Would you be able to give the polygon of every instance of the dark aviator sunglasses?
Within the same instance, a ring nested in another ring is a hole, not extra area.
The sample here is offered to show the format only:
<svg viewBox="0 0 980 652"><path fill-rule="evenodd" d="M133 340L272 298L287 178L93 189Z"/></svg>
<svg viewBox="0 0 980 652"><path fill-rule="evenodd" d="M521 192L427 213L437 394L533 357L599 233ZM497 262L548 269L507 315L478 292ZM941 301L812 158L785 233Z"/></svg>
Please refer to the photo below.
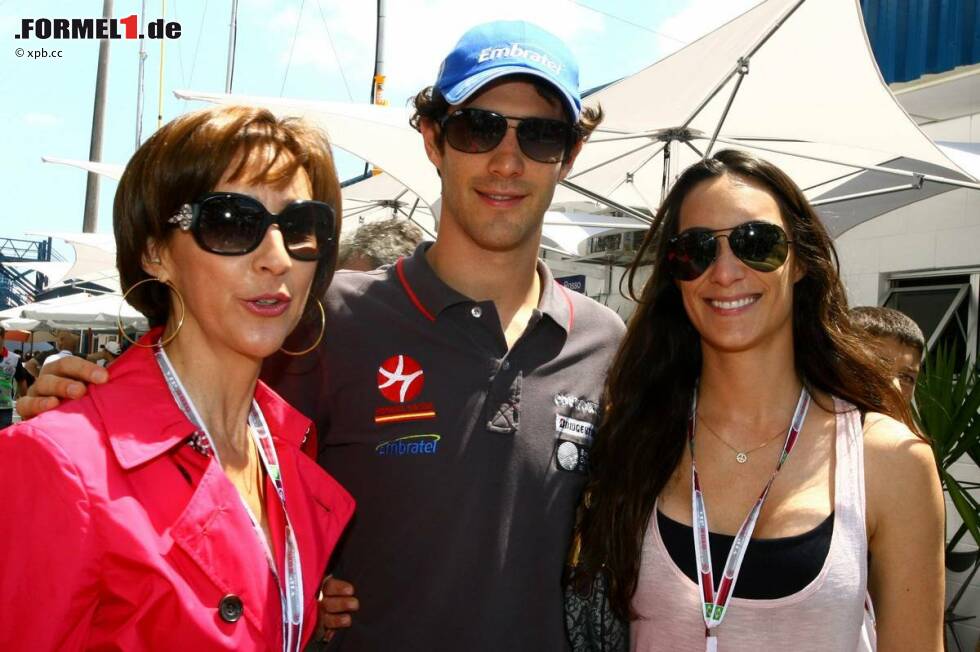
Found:
<svg viewBox="0 0 980 652"><path fill-rule="evenodd" d="M198 244L204 250L218 255L235 256L249 253L257 248L272 224L278 225L289 257L301 261L316 261L326 256L335 255L334 240L335 236L336 218L333 208L324 202L309 200L299 200L288 205L278 214L271 214L261 202L251 196L229 192L207 193L195 201L185 205L167 222L185 231L190 231Z"/></svg>
<svg viewBox="0 0 980 652"><path fill-rule="evenodd" d="M755 221L743 223L731 228L712 230L694 227L670 238L667 243L666 262L669 273L676 279L686 281L697 279L711 266L718 256L720 238L727 238L732 253L750 268L762 272L773 272L784 264L788 256L790 241L782 228L772 223Z"/></svg>
<svg viewBox="0 0 980 652"><path fill-rule="evenodd" d="M493 150L503 141L511 120L518 122L516 129L518 142L522 152L531 159L543 163L555 163L565 160L575 141L575 130L571 124L558 120L534 117L522 118L502 115L488 110L473 108L462 108L454 111L441 119L439 123L448 142L454 149L466 153L483 153Z"/></svg>

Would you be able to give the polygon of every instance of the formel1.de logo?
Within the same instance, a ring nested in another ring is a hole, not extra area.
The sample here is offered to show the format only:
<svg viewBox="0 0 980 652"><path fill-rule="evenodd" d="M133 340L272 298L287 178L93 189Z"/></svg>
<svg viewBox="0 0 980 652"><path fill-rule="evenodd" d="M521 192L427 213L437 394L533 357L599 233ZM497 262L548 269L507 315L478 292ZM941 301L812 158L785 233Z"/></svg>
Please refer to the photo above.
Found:
<svg viewBox="0 0 980 652"><path fill-rule="evenodd" d="M378 370L377 379L379 392L389 401L395 403L404 403L414 400L422 390L424 383L424 371L416 360L406 355L397 355L389 358L382 363Z"/></svg>

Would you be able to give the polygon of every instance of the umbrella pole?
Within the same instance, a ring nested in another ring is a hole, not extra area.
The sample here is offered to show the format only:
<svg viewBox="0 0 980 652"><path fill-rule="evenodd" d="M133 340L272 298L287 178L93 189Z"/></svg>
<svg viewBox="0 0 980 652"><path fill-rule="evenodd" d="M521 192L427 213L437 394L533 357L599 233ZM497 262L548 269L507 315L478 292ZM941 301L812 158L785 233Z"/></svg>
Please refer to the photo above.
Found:
<svg viewBox="0 0 980 652"><path fill-rule="evenodd" d="M662 185L660 202L662 205L666 197L669 180L669 170L671 158L671 141L668 140L665 145L664 150L663 170L662 179Z"/></svg>

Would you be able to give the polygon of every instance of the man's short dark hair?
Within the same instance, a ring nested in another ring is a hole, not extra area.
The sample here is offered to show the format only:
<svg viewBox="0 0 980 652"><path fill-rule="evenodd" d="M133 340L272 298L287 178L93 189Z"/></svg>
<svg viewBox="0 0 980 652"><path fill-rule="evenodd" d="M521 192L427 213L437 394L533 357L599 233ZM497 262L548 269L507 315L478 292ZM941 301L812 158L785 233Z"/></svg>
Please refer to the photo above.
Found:
<svg viewBox="0 0 980 652"><path fill-rule="evenodd" d="M368 262L372 268L395 263L398 258L411 255L423 238L423 232L417 225L407 219L392 218L387 220L368 223L361 226L348 238L341 242L337 268L344 268L346 263L353 258L359 258Z"/></svg>
<svg viewBox="0 0 980 652"><path fill-rule="evenodd" d="M849 315L853 323L873 337L892 337L904 345L914 348L921 355L925 348L925 339L921 329L913 319L900 311L891 308L874 306L862 306L849 309Z"/></svg>
<svg viewBox="0 0 980 652"><path fill-rule="evenodd" d="M428 86L420 91L412 101L415 110L409 120L410 125L419 132L422 120L428 120L437 124L447 115L450 105L441 92L433 86ZM586 140L601 122L604 116L601 106L591 107L582 107L581 115L575 126L576 142ZM562 107L568 120L568 110L558 91L552 86L538 77L531 75L513 75L504 77L500 81L511 81L516 80L530 82L542 97ZM441 129L438 136L440 145L444 141Z"/></svg>

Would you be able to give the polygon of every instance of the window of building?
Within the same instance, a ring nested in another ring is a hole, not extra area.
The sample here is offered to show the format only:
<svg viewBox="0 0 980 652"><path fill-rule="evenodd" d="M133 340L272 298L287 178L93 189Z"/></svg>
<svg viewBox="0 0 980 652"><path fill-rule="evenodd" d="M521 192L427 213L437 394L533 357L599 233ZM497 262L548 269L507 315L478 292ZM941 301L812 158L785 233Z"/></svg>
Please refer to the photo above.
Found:
<svg viewBox="0 0 980 652"><path fill-rule="evenodd" d="M948 347L955 346L960 359L977 361L978 335L977 331L978 311L978 288L980 284L980 273L941 276L928 276L893 278L883 302L885 306L896 309L910 316L921 328L925 337L928 350L933 350L941 341Z"/></svg>

